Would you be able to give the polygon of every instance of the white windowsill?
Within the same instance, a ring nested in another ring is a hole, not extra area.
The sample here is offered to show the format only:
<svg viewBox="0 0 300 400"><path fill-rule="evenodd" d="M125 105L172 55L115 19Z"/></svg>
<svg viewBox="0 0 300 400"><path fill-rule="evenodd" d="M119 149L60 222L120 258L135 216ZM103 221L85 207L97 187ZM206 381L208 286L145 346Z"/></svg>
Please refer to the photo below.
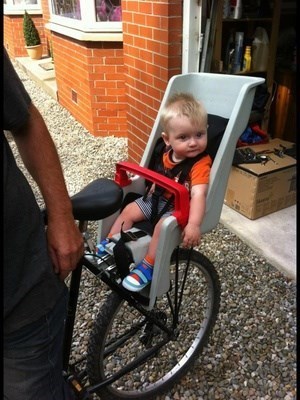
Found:
<svg viewBox="0 0 300 400"><path fill-rule="evenodd" d="M99 42L103 41L118 42L123 42L123 32L85 32L64 26L58 24L51 22L45 24L46 29L48 29L54 32L59 33L72 38L82 41L95 41Z"/></svg>
<svg viewBox="0 0 300 400"><path fill-rule="evenodd" d="M6 15L24 15L25 11L25 9L13 9L7 8L7 10L4 6L4 10L3 14ZM41 9L26 9L27 13L31 15L42 15L43 13Z"/></svg>

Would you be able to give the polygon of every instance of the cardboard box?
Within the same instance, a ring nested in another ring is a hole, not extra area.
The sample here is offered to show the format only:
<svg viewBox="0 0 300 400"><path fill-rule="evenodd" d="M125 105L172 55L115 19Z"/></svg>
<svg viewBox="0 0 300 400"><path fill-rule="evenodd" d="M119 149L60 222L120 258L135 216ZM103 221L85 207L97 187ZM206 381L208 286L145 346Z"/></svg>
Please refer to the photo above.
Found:
<svg viewBox="0 0 300 400"><path fill-rule="evenodd" d="M279 210L290 206L296 203L296 159L287 155L280 157L272 153L266 153L271 159L264 165L260 163L253 163L241 164L232 167L229 178L224 201L225 204L248 218L253 220ZM272 139L267 144L247 146L256 152L281 149L280 144L288 148L292 147L293 143L277 139Z"/></svg>

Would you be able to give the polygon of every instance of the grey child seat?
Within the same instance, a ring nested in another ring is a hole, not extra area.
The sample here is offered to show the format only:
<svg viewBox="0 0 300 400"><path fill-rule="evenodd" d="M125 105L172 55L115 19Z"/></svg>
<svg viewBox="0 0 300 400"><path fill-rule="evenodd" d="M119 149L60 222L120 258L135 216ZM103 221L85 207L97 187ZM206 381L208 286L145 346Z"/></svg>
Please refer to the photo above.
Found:
<svg viewBox="0 0 300 400"><path fill-rule="evenodd" d="M117 175L126 171L134 174L123 188L124 196L130 192L144 194L145 188L145 179L148 179L147 169L157 140L161 135L161 130L159 124L161 110L169 97L176 92L189 92L198 99L202 101L208 113L229 119L212 166L210 177L205 216L201 228L202 234L211 231L218 224L222 209L228 179L237 142L240 136L247 126L255 93L256 87L264 83L264 79L255 77L204 73L190 73L173 76L168 84L142 159L139 166L132 163L121 162L117 164ZM159 243L157 250L153 274L153 279L148 290L149 302L149 310L153 307L156 298L169 290L169 267L172 253L181 242L181 228L175 216L170 216L165 219L162 225ZM117 216L117 213L99 222L98 239L106 237L113 222Z"/></svg>

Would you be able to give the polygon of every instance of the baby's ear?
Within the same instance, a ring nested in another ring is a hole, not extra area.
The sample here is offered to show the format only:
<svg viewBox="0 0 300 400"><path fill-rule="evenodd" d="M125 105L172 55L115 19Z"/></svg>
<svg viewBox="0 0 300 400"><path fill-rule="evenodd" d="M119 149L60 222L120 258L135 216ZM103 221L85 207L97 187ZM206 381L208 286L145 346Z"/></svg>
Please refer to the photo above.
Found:
<svg viewBox="0 0 300 400"><path fill-rule="evenodd" d="M163 131L161 135L164 141L167 146L169 145L169 140L168 135L164 132Z"/></svg>

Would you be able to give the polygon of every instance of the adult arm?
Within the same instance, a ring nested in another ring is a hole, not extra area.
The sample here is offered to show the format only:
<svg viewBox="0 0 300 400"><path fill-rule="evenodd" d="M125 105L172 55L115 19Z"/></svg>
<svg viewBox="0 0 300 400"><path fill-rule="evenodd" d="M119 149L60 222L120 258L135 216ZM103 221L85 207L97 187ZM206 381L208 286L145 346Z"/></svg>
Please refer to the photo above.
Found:
<svg viewBox="0 0 300 400"><path fill-rule="evenodd" d="M53 263L55 272L60 275L61 279L65 279L71 271L75 269L83 253L83 238L73 218L71 202L66 187L60 162L57 151L43 118L32 102L29 106L29 117L26 123L12 132L22 159L29 172L40 188L47 209L48 217L47 237L49 253Z"/></svg>

